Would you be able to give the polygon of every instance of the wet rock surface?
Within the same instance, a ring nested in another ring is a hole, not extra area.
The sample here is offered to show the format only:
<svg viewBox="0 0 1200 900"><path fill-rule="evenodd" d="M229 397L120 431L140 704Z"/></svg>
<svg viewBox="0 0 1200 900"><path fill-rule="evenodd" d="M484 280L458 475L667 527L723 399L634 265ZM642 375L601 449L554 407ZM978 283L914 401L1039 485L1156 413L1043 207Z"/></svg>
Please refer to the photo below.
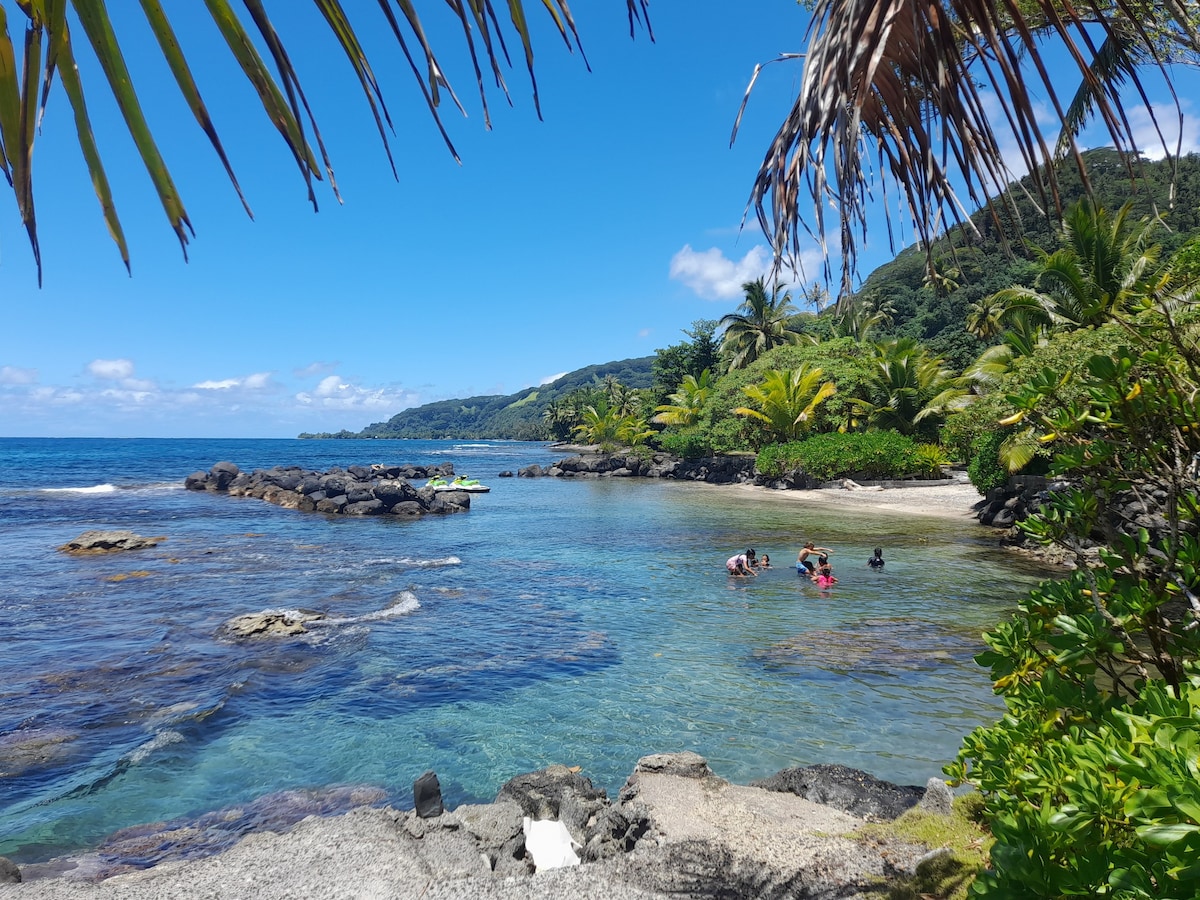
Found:
<svg viewBox="0 0 1200 900"><path fill-rule="evenodd" d="M768 778L752 782L753 786L773 791L786 792L851 814L859 818L873 821L894 819L921 802L926 790L916 786L902 786L879 780L867 773L839 765L816 765L785 769Z"/></svg>
<svg viewBox="0 0 1200 900"><path fill-rule="evenodd" d="M352 465L344 469L336 467L321 473L288 465L243 472L233 462L218 462L207 471L195 471L185 479L184 486L189 490L225 493L231 496L256 498L290 509L334 515L415 517L428 513L452 513L470 510L471 498L467 491L436 490L423 484L428 479L454 476L454 466L449 463L431 466L373 464L369 466Z"/></svg>
<svg viewBox="0 0 1200 900"><path fill-rule="evenodd" d="M166 540L165 536L145 537L128 530L90 530L83 533L76 538L58 547L59 551L74 555L94 555L150 548Z"/></svg>

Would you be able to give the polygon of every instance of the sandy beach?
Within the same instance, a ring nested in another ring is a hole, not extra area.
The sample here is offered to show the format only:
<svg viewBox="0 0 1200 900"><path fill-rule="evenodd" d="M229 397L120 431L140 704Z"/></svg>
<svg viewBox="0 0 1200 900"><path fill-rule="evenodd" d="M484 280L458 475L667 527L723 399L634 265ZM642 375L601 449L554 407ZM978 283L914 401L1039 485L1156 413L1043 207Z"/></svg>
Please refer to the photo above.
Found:
<svg viewBox="0 0 1200 900"><path fill-rule="evenodd" d="M740 492L766 502L789 503L804 505L816 504L847 509L883 511L896 514L927 516L967 522L974 521L973 507L981 498L976 489L965 478L953 484L917 485L901 487L848 489L842 488L825 488L813 490L779 490L748 484L728 486L713 486L715 490Z"/></svg>

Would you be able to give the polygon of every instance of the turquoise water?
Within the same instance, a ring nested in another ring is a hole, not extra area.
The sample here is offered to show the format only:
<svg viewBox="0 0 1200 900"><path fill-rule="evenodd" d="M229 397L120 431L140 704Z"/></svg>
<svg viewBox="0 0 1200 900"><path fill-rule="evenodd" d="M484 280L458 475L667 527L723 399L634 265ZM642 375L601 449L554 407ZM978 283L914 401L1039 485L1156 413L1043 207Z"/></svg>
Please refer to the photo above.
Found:
<svg viewBox="0 0 1200 900"><path fill-rule="evenodd" d="M964 733L998 713L985 673L973 663L981 631L996 621L1036 579L996 549L986 530L933 519L851 513L758 499L737 489L645 480L500 479L496 473L557 456L539 444L390 441L136 441L0 439L0 555L7 571L0 592L0 854L28 863L97 846L112 832L135 824L193 817L283 791L318 791L334 785L373 785L396 805L411 805L411 783L426 769L436 769L449 805L490 800L509 777L553 763L575 765L612 796L646 753L690 749L704 755L718 774L741 783L795 765L837 761L897 782L922 784L952 758ZM339 519L281 509L259 501L183 491L183 476L223 459L252 467L446 462L492 486L466 514L417 520ZM298 641L236 645L216 636L222 622L242 613L299 607L322 610L331 620ZM54 549L86 529L101 527L168 537L152 551L75 559ZM806 537L833 548L840 584L824 595L787 566ZM745 583L725 576L724 559L748 545L768 553L779 567ZM863 564L876 544L886 547L887 571L871 572Z"/></svg>

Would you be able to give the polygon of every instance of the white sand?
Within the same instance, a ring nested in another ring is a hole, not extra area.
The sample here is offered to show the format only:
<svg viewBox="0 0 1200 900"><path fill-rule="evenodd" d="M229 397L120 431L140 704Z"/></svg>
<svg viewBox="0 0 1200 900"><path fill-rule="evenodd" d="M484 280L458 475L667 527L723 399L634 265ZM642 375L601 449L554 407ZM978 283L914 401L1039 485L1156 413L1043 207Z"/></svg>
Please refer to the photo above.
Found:
<svg viewBox="0 0 1200 900"><path fill-rule="evenodd" d="M861 510L877 510L897 514L929 516L966 522L975 522L972 507L982 498L972 484L965 481L955 484L854 490L827 488L811 490L776 490L754 485L712 486L718 490L733 490L766 502L792 503L802 505L819 505Z"/></svg>

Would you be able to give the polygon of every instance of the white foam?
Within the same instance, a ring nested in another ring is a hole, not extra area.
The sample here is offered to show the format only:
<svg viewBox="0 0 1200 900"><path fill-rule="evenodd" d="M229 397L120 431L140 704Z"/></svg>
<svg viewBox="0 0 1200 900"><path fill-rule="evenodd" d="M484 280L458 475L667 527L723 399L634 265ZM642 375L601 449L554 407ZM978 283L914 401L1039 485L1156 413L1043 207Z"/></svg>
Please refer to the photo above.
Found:
<svg viewBox="0 0 1200 900"><path fill-rule="evenodd" d="M395 601L385 608L357 616L348 617L330 618L315 621L307 624L318 626L341 626L388 620L412 614L422 607L415 595L409 591L403 591L397 597Z"/></svg>
<svg viewBox="0 0 1200 900"><path fill-rule="evenodd" d="M462 560L454 555L442 558L426 559L399 558L395 561L400 564L422 568L461 565Z"/></svg>
<svg viewBox="0 0 1200 900"><path fill-rule="evenodd" d="M156 751L166 746L177 743L185 742L184 736L176 731L166 730L158 733L150 740L137 747L128 757L129 762L135 765L139 764Z"/></svg>
<svg viewBox="0 0 1200 900"><path fill-rule="evenodd" d="M40 490L44 493L69 493L92 494L103 494L115 492L118 488L112 484L107 483L86 487L75 487L45 488Z"/></svg>

